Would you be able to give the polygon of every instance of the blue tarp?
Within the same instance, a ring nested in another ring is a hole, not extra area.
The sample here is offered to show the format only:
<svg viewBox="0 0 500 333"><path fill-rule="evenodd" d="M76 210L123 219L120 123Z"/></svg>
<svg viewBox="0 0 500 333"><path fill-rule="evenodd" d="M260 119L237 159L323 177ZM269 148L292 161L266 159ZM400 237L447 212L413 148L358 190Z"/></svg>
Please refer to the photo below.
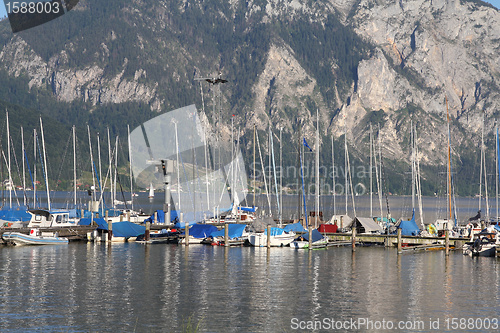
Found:
<svg viewBox="0 0 500 333"><path fill-rule="evenodd" d="M112 225L113 232L113 236L120 237L136 237L145 233L145 226L140 225L127 221L123 221L121 222L114 222ZM108 230L108 223L102 218L94 218L94 222L98 225L97 229ZM90 225L92 219L88 218L80 219L80 225Z"/></svg>
<svg viewBox="0 0 500 333"><path fill-rule="evenodd" d="M112 224L113 234L113 236L122 237L136 237L145 233L145 226L139 225L131 222L125 221L121 221L123 222L116 222Z"/></svg>
<svg viewBox="0 0 500 333"><path fill-rule="evenodd" d="M228 227L228 236L230 239L233 238L241 237L246 226L245 224L229 224L225 227ZM224 229L211 233L212 238L213 237L224 237L225 233L225 229L223 228Z"/></svg>
<svg viewBox="0 0 500 333"><path fill-rule="evenodd" d="M194 237L197 238L205 238L209 236L214 232L218 230L214 225L200 224L194 224L189 230L189 235Z"/></svg>
<svg viewBox="0 0 500 333"><path fill-rule="evenodd" d="M312 242L315 242L321 240L323 237L321 233L316 229L313 229L312 232ZM309 233L307 233L303 235L303 238L307 241L309 241Z"/></svg>
<svg viewBox="0 0 500 333"><path fill-rule="evenodd" d="M0 210L0 219L7 221L13 222L26 221L30 221L32 215L28 213L26 207L21 206L19 207L15 207L11 208L5 207Z"/></svg>
<svg viewBox="0 0 500 333"><path fill-rule="evenodd" d="M165 220L165 212L162 210L157 210L157 223L163 224L166 223ZM171 213L171 222L177 219L178 217L178 211L176 210L172 210ZM144 220L144 222L149 222L154 223L154 212L151 216Z"/></svg>
<svg viewBox="0 0 500 333"><path fill-rule="evenodd" d="M284 231L284 229L275 227L272 227L271 230L271 236L273 236L282 235ZM267 228L264 232L264 235L267 235Z"/></svg>
<svg viewBox="0 0 500 333"><path fill-rule="evenodd" d="M402 229L401 234L405 236L417 236L420 232L420 230L417 225L415 221L415 214L413 210L413 212L412 219L408 221L402 220L399 225L398 228Z"/></svg>
<svg viewBox="0 0 500 333"><path fill-rule="evenodd" d="M304 232L306 231L301 224L297 222L298 223L290 224L284 227L284 231L288 232L292 231L297 232Z"/></svg>
<svg viewBox="0 0 500 333"><path fill-rule="evenodd" d="M256 208L254 207L239 207L241 211L251 212L255 212L256 210Z"/></svg>
<svg viewBox="0 0 500 333"><path fill-rule="evenodd" d="M494 228L498 231L500 232L500 226L498 225L494 225Z"/></svg>

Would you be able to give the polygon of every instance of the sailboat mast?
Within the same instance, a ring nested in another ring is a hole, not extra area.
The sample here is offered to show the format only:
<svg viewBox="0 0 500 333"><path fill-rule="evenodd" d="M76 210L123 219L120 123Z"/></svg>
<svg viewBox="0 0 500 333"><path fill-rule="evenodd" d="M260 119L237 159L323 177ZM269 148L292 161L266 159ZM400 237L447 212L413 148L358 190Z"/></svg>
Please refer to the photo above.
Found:
<svg viewBox="0 0 500 333"><path fill-rule="evenodd" d="M479 181L480 179L479 188L479 205L478 210L481 211L482 201L482 182L483 162L483 152L484 154L483 146L484 138L483 140L484 130L484 121L483 119L482 124L481 138L481 142L480 153L481 151L480 160L480 174Z"/></svg>
<svg viewBox="0 0 500 333"><path fill-rule="evenodd" d="M415 206L415 156L415 139L412 120L411 121L411 135L410 133L411 139L410 138L411 144L411 163L412 167L411 167L412 187L412 209L414 212Z"/></svg>
<svg viewBox="0 0 500 333"><path fill-rule="evenodd" d="M45 172L46 191L47 195L48 210L51 210L50 192L49 188L48 173L47 164L46 151L44 137L44 133L42 121L42 119L40 116L40 124L42 141L43 153L43 157L44 161L43 161Z"/></svg>
<svg viewBox="0 0 500 333"><path fill-rule="evenodd" d="M92 186L92 201L95 201L95 188L96 190L95 183L95 179L94 164L93 157L91 140L90 129L89 125L87 125L88 133L89 145L90 159L91 165L92 181L93 185Z"/></svg>
<svg viewBox="0 0 500 333"><path fill-rule="evenodd" d="M102 196L105 184L101 183L103 182L102 174L101 161L100 139L100 135L98 131L97 136L97 143L98 157L99 173L99 177L98 182L100 193L100 207L102 207L102 204L103 196Z"/></svg>
<svg viewBox="0 0 500 333"><path fill-rule="evenodd" d="M132 165L131 145L130 130L129 125L127 125L128 139L129 160L129 167L130 181L131 201L131 209L134 210L133 189L133 184Z"/></svg>
<svg viewBox="0 0 500 333"><path fill-rule="evenodd" d="M333 215L336 216L336 183L335 176L336 178L335 167L334 147L334 136L332 132L332 139L331 137L332 147L332 176L333 196Z"/></svg>
<svg viewBox="0 0 500 333"><path fill-rule="evenodd" d="M450 124L450 118L449 114L447 98L446 99L447 120L448 136L448 157L447 174L447 178L448 206L448 223L452 220L452 216L451 197L451 151Z"/></svg>
<svg viewBox="0 0 500 333"><path fill-rule="evenodd" d="M10 134L10 130L8 113L6 110L6 117L7 135L8 163L9 183L9 207L12 208L12 187L13 187L11 171L11 161Z"/></svg>
<svg viewBox="0 0 500 333"><path fill-rule="evenodd" d="M500 164L499 155L500 151L499 142L499 137L498 126L496 129L496 216L495 220L498 225L499 209L499 174Z"/></svg>
<svg viewBox="0 0 500 333"><path fill-rule="evenodd" d="M280 202L279 221L280 227L282 227L283 217L283 185L283 173L282 154L282 127L280 127L280 134L279 138L280 142L280 188Z"/></svg>
<svg viewBox="0 0 500 333"><path fill-rule="evenodd" d="M370 122L370 138L369 142L370 146L370 160L369 173L370 193L370 217L373 217L373 179L372 181L373 175L372 169L373 167L373 145L372 147L373 141L373 136L372 125Z"/></svg>
<svg viewBox="0 0 500 333"><path fill-rule="evenodd" d="M22 150L23 158L22 156L23 165L22 163L23 175L23 189L24 193L23 197L24 201L24 206L28 205L27 204L26 190L25 173L25 152L24 137L23 128L21 125L21 132Z"/></svg>
<svg viewBox="0 0 500 333"><path fill-rule="evenodd" d="M112 165L112 161L113 157L112 156L111 147L110 134L109 127L107 127L107 134L108 154L108 163L109 167L108 167L110 178L110 193L111 201L112 203L114 199L113 196L113 178L112 169L113 171Z"/></svg>
<svg viewBox="0 0 500 333"><path fill-rule="evenodd" d="M72 128L73 144L73 160L74 168L73 172L74 190L74 208L76 208L77 202L77 195L76 190L77 192L76 173L76 167L77 169L76 162L76 128L74 124Z"/></svg>
<svg viewBox="0 0 500 333"><path fill-rule="evenodd" d="M348 166L348 162L347 141L347 133L346 118L344 114L344 162L345 160L344 167L345 188L344 195L345 193L345 214L348 215Z"/></svg>
<svg viewBox="0 0 500 333"><path fill-rule="evenodd" d="M315 177L316 175L315 184L315 223L314 227L317 228L318 226L319 217L320 211L320 191L319 158L320 145L319 132L319 109L317 109L317 119L316 136L316 140L315 163Z"/></svg>
<svg viewBox="0 0 500 333"><path fill-rule="evenodd" d="M33 208L36 208L36 191L37 187L36 168L36 151L37 133L35 128L33 131L33 149L34 154L33 165L33 178L34 176L33 185Z"/></svg>
<svg viewBox="0 0 500 333"><path fill-rule="evenodd" d="M253 205L255 208L256 204L256 126L254 123L253 140Z"/></svg>

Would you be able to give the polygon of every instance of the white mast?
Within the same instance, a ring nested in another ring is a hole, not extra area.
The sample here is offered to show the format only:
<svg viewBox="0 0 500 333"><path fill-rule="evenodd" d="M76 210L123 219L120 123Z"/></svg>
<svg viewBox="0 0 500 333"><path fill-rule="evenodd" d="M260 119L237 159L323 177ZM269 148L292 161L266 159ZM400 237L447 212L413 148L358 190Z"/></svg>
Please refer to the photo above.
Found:
<svg viewBox="0 0 500 333"><path fill-rule="evenodd" d="M495 142L496 150L496 213L495 220L498 224L499 208L498 206L499 202L499 161L498 157L499 151L499 143L498 130L498 126L496 129L496 144Z"/></svg>
<svg viewBox="0 0 500 333"><path fill-rule="evenodd" d="M283 193L282 188L283 182L282 184L283 178L283 173L282 154L282 131L283 127L280 127L280 138L279 136L280 144L280 201L281 207L280 205L279 220L279 224L281 228L282 226L283 212Z"/></svg>
<svg viewBox="0 0 500 333"><path fill-rule="evenodd" d="M119 150L118 142L119 138L117 135L115 142L115 152L114 157L115 155L114 163L115 161L114 176L113 195L113 209L115 209L116 194L117 188L117 183L116 185L117 179L117 172L118 148Z"/></svg>
<svg viewBox="0 0 500 333"><path fill-rule="evenodd" d="M412 209L414 212L415 206L415 174L416 176L415 167L415 140L412 119L411 121L411 131L410 135L411 149L411 167L412 187Z"/></svg>
<svg viewBox="0 0 500 333"><path fill-rule="evenodd" d="M44 162L43 160L45 171L46 190L47 196L48 210L51 210L51 206L50 195L48 177L48 171L47 166L46 151L44 137L44 133L42 121L42 119L40 116L40 122L42 141L43 154Z"/></svg>
<svg viewBox="0 0 500 333"><path fill-rule="evenodd" d="M33 178L34 176L33 185L33 208L36 208L36 186L37 182L36 175L36 152L37 144L36 146L37 140L37 134L36 129L34 129L33 133L33 146L34 150L33 169Z"/></svg>
<svg viewBox="0 0 500 333"><path fill-rule="evenodd" d="M274 155L274 147L272 134L271 125L269 128L270 139L272 156L273 172L274 176L275 188L276 197L277 201L278 215L280 215L281 208L280 205L280 198L278 192L278 186L276 174L275 160ZM281 228L281 224L280 222L280 226Z"/></svg>
<svg viewBox="0 0 500 333"><path fill-rule="evenodd" d="M23 128L21 125L21 132L22 150L22 154L23 154L22 158L23 164L22 163L23 173L23 182L24 196L23 194L24 202L24 206L28 205L27 204L26 190L25 173L25 152L24 137Z"/></svg>
<svg viewBox="0 0 500 333"><path fill-rule="evenodd" d="M99 177L98 182L100 194L99 198L100 203L100 207L104 207L102 206L103 196L103 192L105 184L103 183L101 163L100 136L99 131L97 134L97 145L98 155L99 173Z"/></svg>
<svg viewBox="0 0 500 333"><path fill-rule="evenodd" d="M6 119L7 133L7 137L8 157L8 164L9 184L9 207L12 208L12 190L13 184L11 172L11 154L10 149L11 151L10 144L10 135L9 122L8 113L6 110Z"/></svg>
<svg viewBox="0 0 500 333"><path fill-rule="evenodd" d="M76 167L77 169L76 162L76 128L74 124L72 128L73 140L73 156L74 168L73 172L74 184L74 208L76 208L77 202L77 192Z"/></svg>
<svg viewBox="0 0 500 333"><path fill-rule="evenodd" d="M319 133L319 109L317 109L317 120L316 137L316 141L315 164L315 173L316 177L315 181L315 218L315 228L319 227L318 226L319 217L320 209L320 192L319 159L320 144Z"/></svg>
<svg viewBox="0 0 500 333"><path fill-rule="evenodd" d="M414 133L415 148L416 166L416 183L418 200L419 204L420 222L422 230L425 230L423 211L422 199L421 186L420 170L419 165L417 138L417 133L416 128L415 126Z"/></svg>
<svg viewBox="0 0 500 333"><path fill-rule="evenodd" d="M370 122L370 165L369 170L370 170L369 174L370 190L370 217L373 217L373 179L372 181L373 175L373 148L373 136L372 125Z"/></svg>
<svg viewBox="0 0 500 333"><path fill-rule="evenodd" d="M348 215L348 194L349 190L348 185L348 162L347 141L347 132L346 121L346 117L344 114L344 138L345 136L344 145L344 161L345 159L344 167L345 187L345 214Z"/></svg>
<svg viewBox="0 0 500 333"><path fill-rule="evenodd" d="M131 145L130 131L129 126L130 125L127 125L128 139L129 160L129 167L130 181L131 201L131 207L132 211L134 209L133 190L133 184L132 165Z"/></svg>
<svg viewBox="0 0 500 333"><path fill-rule="evenodd" d="M110 193L111 201L112 203L114 199L113 196L113 178L112 169L113 171L112 164L112 159L113 159L111 151L110 134L109 127L107 127L107 132L108 152L108 160L109 160L108 164L109 168L108 166L110 177Z"/></svg>
<svg viewBox="0 0 500 333"><path fill-rule="evenodd" d="M336 182L335 178L336 176L335 171L335 167L334 148L334 136L332 132L332 139L331 137L332 145L332 176L333 196L333 215L336 216Z"/></svg>
<svg viewBox="0 0 500 333"><path fill-rule="evenodd" d="M95 201L95 188L96 190L95 184L95 180L94 165L92 149L91 138L89 125L87 125L88 131L89 147L90 155L91 169L93 186L92 187L92 201Z"/></svg>
<svg viewBox="0 0 500 333"><path fill-rule="evenodd" d="M180 193L181 188L180 187L180 175L179 168L180 164L179 159L179 147L178 136L177 125L177 121L174 121L175 136L176 146L176 154L177 164L176 162L177 168L176 172L177 174L177 192L180 199L181 194ZM182 208L181 205L182 200L180 200L179 199L177 211L181 211Z"/></svg>
<svg viewBox="0 0 500 333"><path fill-rule="evenodd" d="M378 187L379 197L380 215L381 219L383 217L382 198L382 164L381 145L381 140L380 123L378 126L378 139L379 167L380 168L378 174Z"/></svg>

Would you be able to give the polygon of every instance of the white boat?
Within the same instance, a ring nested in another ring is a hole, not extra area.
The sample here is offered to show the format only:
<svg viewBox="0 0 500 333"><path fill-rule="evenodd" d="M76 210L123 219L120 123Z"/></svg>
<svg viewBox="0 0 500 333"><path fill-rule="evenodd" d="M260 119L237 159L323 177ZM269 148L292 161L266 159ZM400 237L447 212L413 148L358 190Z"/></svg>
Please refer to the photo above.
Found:
<svg viewBox="0 0 500 333"><path fill-rule="evenodd" d="M31 229L30 233L29 235L17 232L7 232L2 235L2 239L8 244L18 245L40 245L63 244L68 244L68 239L59 237L56 234L48 236L42 235L38 229Z"/></svg>
<svg viewBox="0 0 500 333"><path fill-rule="evenodd" d="M77 225L76 220L71 218L69 211L52 211L40 209L33 210L29 210L28 213L32 215L28 226L30 228L39 228L62 227L69 227Z"/></svg>
<svg viewBox="0 0 500 333"><path fill-rule="evenodd" d="M148 198L154 198L154 188L152 183L150 183L149 192Z"/></svg>
<svg viewBox="0 0 500 333"><path fill-rule="evenodd" d="M479 233L473 235L473 240L467 242L463 249L463 254L471 256L492 257L496 256L496 247L500 246L500 242L498 236L498 231L494 226L490 226Z"/></svg>
<svg viewBox="0 0 500 333"><path fill-rule="evenodd" d="M312 238L311 249L318 248L323 248L328 246L328 241L329 241L328 237L322 235L317 229L313 229L312 232ZM309 249L309 233L307 233L290 243L290 247L296 249Z"/></svg>
<svg viewBox="0 0 500 333"><path fill-rule="evenodd" d="M293 231L287 232L280 228L271 228L270 246L275 247L280 247L287 246L295 239L296 235ZM267 246L267 241L268 237L267 234L267 230L262 233L251 233L248 238L249 241L252 246L263 247Z"/></svg>

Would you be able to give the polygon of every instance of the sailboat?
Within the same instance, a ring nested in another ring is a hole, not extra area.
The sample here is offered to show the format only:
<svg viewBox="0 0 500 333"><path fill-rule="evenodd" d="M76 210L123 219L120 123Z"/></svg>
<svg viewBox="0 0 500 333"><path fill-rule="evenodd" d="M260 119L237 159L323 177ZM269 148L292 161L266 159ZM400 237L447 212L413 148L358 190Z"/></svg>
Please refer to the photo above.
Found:
<svg viewBox="0 0 500 333"><path fill-rule="evenodd" d="M152 199L153 197L154 199L154 188L152 183L151 181L149 189L149 193L148 198Z"/></svg>

